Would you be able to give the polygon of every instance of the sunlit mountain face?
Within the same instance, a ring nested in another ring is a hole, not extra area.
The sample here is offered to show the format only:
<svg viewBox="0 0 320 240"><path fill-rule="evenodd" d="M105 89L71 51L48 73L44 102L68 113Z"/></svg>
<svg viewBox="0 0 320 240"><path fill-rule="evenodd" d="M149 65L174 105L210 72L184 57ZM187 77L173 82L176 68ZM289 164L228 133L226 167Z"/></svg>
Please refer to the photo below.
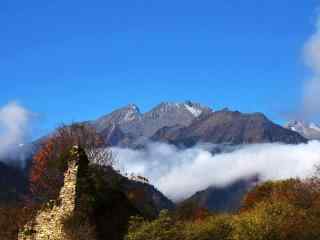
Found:
<svg viewBox="0 0 320 240"><path fill-rule="evenodd" d="M274 123L261 113L256 113L248 114L226 109L214 111L209 107L193 102L187 101L182 103L161 103L146 113L141 113L138 106L131 104L127 106L116 110L96 120L89 123L96 127L97 131L102 134L106 141L113 146L129 147L133 148L142 146L149 141L157 141L171 143L177 145L191 146L199 142L207 142L215 144L238 144L276 142L280 142L294 144L308 141L298 133L290 129L284 128Z"/></svg>

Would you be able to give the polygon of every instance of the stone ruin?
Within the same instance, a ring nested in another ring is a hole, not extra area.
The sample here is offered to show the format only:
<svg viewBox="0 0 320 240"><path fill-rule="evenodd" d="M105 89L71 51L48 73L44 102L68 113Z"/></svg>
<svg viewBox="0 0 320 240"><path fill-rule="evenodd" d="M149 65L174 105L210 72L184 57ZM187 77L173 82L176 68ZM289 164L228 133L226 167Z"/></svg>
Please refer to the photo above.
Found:
<svg viewBox="0 0 320 240"><path fill-rule="evenodd" d="M26 224L24 228L19 231L18 240L67 240L69 239L68 235L64 232L63 222L66 217L71 216L76 209L77 201L77 188L79 172L81 168L88 165L87 158L82 155L83 151L75 145L72 150L72 157L68 163L68 167L64 175L64 183L62 188L61 188L58 200L48 202L37 214L34 219L30 220L30 222Z"/></svg>

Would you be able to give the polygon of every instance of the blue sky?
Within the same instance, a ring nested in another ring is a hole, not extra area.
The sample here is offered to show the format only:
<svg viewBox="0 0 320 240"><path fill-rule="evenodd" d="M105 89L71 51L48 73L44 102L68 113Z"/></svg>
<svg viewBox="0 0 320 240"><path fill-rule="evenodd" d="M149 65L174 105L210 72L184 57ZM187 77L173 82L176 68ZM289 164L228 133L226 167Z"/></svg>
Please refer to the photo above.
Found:
<svg viewBox="0 0 320 240"><path fill-rule="evenodd" d="M285 121L283 113L295 108L299 104L303 83L308 74L302 60L302 46L314 31L317 5L317 1L267 0L248 0L244 1L232 0L207 0L191 1L173 0L84 1L78 0L58 1L25 1L4 0L0 1L0 81L1 85L0 106L12 101L17 101L38 115L41 123L40 132L45 132L63 122L93 119L128 103L136 103L144 112L161 101L176 101L191 100L203 103L217 109L227 107L246 112L262 111L275 121Z"/></svg>

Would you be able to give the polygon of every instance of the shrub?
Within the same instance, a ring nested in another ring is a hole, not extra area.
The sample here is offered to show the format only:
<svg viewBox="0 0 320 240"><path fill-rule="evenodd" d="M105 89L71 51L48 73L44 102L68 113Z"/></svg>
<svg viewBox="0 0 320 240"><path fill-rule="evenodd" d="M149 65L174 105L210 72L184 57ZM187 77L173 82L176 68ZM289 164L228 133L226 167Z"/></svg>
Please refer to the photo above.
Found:
<svg viewBox="0 0 320 240"><path fill-rule="evenodd" d="M228 215L219 215L215 216L211 216L205 219L201 222L196 222L184 224L183 233L182 235L184 240L226 240L231 239L232 229L232 217Z"/></svg>
<svg viewBox="0 0 320 240"><path fill-rule="evenodd" d="M63 223L64 231L67 235L69 240L95 240L96 238L95 233L95 229L89 221L89 220L82 216L77 214L73 214L73 215L66 216L64 220L63 218Z"/></svg>
<svg viewBox="0 0 320 240"><path fill-rule="evenodd" d="M244 207L238 214L230 215L213 215L202 218L194 217L197 209L196 205L190 203L182 204L175 213L173 218L166 212L162 213L160 217L154 221L147 221L139 217L132 219L126 240L140 240L144 239L153 240L165 240L169 239L184 240L315 240L320 239L320 185L318 180L313 179L304 181L297 179L291 179L284 181L268 182L257 187L247 194L244 200Z"/></svg>
<svg viewBox="0 0 320 240"><path fill-rule="evenodd" d="M35 206L27 208L20 206L1 206L0 209L0 239L3 240L12 240L17 239L19 230L20 229L31 219L32 219L38 209ZM28 235L28 232L24 233Z"/></svg>
<svg viewBox="0 0 320 240"><path fill-rule="evenodd" d="M159 218L153 221L146 221L141 218L137 217L132 218L130 222L129 232L125 239L126 240L147 240L145 239L152 240L182 240L181 235L181 227L179 223L174 222L168 211L162 211L159 216Z"/></svg>
<svg viewBox="0 0 320 240"><path fill-rule="evenodd" d="M317 239L313 232L309 227L310 220L305 210L298 208L287 202L260 202L255 208L234 217L233 227L234 225L233 238L235 240L240 240L244 239L249 240L286 240Z"/></svg>

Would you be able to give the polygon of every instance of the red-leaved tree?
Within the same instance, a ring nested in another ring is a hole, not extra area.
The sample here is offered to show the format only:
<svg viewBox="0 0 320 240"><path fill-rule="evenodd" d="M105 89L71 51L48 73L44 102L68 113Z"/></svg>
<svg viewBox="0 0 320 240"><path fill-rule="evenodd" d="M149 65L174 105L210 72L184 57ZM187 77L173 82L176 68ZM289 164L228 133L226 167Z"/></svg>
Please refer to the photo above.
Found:
<svg viewBox="0 0 320 240"><path fill-rule="evenodd" d="M107 165L112 165L113 158L110 151L101 150L105 145L103 140L96 131L95 128L87 124L71 124L73 125L59 127L52 135L42 142L41 146L38 151L34 156L30 173L30 188L32 199L38 202L44 202L50 200L56 199L62 186L64 173L67 168L71 148L76 145L85 150L91 162Z"/></svg>

